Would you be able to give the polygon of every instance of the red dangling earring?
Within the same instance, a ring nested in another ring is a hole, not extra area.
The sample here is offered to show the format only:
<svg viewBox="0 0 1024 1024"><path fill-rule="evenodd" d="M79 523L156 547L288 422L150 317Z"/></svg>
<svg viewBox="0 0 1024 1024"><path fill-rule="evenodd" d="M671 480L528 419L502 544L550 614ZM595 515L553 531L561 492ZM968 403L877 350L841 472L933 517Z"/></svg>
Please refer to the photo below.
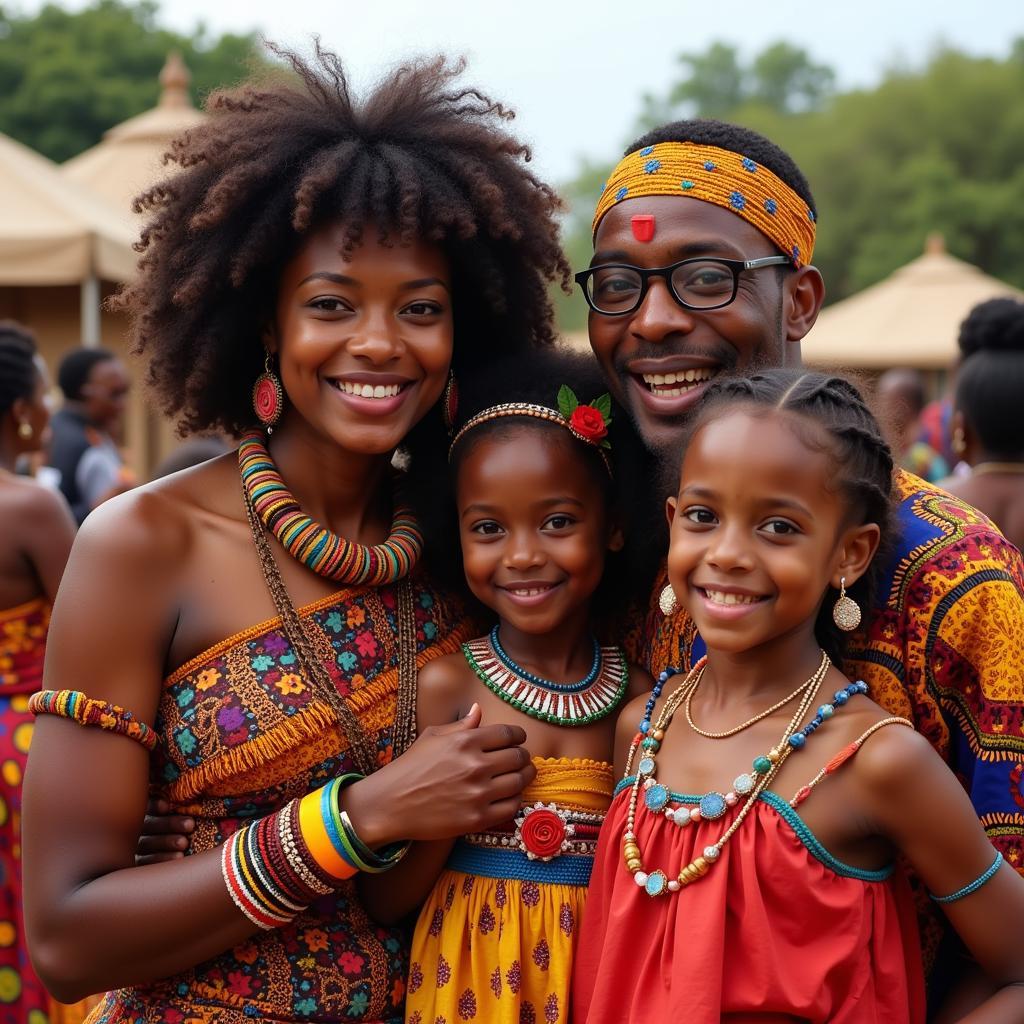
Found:
<svg viewBox="0 0 1024 1024"><path fill-rule="evenodd" d="M451 370L442 396L442 416L449 435L453 434L456 420L458 403L458 387L454 372Z"/></svg>
<svg viewBox="0 0 1024 1024"><path fill-rule="evenodd" d="M258 418L265 428L268 435L272 433L273 426L278 422L283 411L284 395L280 380L273 372L271 355L268 351L265 356L265 371L256 379L252 393L253 408Z"/></svg>

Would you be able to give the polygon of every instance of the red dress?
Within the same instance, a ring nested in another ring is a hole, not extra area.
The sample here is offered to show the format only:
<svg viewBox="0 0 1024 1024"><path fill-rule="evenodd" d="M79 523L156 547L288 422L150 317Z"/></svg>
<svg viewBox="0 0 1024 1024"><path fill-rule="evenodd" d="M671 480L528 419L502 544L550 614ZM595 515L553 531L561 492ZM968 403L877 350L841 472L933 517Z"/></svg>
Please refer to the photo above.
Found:
<svg viewBox="0 0 1024 1024"><path fill-rule="evenodd" d="M925 1018L924 987L915 912L908 886L899 869L867 872L841 864L825 851L789 804L769 791L762 795L705 877L676 893L648 897L624 865L620 847L630 798L628 785L614 799L602 829L581 931L573 979L573 1021L577 1024L646 1024L678 1021L687 1024L810 1022L814 1024L921 1024ZM647 870L660 867L671 877L726 830L740 807L730 809L723 818L681 827L646 809L641 799L634 828ZM696 799L673 794L679 802L696 803Z"/></svg>

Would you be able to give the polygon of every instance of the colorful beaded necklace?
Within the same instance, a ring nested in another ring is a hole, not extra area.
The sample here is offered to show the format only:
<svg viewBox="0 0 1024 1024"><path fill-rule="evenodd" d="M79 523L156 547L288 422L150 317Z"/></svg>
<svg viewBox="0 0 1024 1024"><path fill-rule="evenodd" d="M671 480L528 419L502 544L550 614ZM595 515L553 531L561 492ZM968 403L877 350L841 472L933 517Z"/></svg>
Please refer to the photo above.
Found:
<svg viewBox="0 0 1024 1024"><path fill-rule="evenodd" d="M377 586L394 583L408 575L421 555L423 543L422 535L409 507L396 504L390 535L382 545L367 546L349 541L322 526L302 511L281 477L258 431L252 431L243 437L237 452L243 486L253 508L266 529L273 535L291 556L321 576L347 584Z"/></svg>
<svg viewBox="0 0 1024 1024"><path fill-rule="evenodd" d="M558 683L535 675L518 665L502 647L496 625L488 635L463 644L462 649L468 664L485 685L500 698L527 715L563 726L582 726L603 718L617 707L626 691L629 676L627 663L623 650L615 646L602 647L594 640L594 654L591 669L583 679L572 683Z"/></svg>
<svg viewBox="0 0 1024 1024"><path fill-rule="evenodd" d="M706 659L699 662L667 700L652 728L651 716L661 690L674 671L662 673L647 705L643 722L631 745L627 761L627 777L638 751L642 752L631 787L629 807L622 849L626 866L639 886L652 897L679 890L703 877L719 857L724 846L741 825L761 793L770 785L788 756L805 745L807 738L855 694L867 692L867 685L860 680L836 692L833 703L823 704L802 729L797 727L812 706L831 663L823 651L820 666L797 692L801 694L799 706L787 725L780 741L765 754L754 758L751 771L738 774L728 794L712 791L700 797L695 807L672 807L672 794L655 776L657 752L676 711L691 698L703 675ZM716 842L705 847L702 854L685 866L672 878L663 870L645 871L634 827L641 789L647 810L663 816L681 828L704 819L714 820L722 816L745 795L747 800L730 826Z"/></svg>

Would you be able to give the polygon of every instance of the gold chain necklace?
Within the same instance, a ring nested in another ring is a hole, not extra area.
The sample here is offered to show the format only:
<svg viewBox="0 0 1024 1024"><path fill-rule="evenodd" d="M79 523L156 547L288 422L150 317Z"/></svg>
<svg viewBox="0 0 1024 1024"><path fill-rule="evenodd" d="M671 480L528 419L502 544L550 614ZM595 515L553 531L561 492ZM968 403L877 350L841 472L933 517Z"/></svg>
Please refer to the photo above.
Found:
<svg viewBox="0 0 1024 1024"><path fill-rule="evenodd" d="M692 715L691 703L703 676L703 667L686 693L684 707L686 721L692 730L701 736L712 739L720 739L733 736L755 724L788 704L802 694L817 678L828 661L828 656L823 653L822 660L812 677L802 683L789 695L758 714L730 730L719 732L706 731L695 724Z"/></svg>

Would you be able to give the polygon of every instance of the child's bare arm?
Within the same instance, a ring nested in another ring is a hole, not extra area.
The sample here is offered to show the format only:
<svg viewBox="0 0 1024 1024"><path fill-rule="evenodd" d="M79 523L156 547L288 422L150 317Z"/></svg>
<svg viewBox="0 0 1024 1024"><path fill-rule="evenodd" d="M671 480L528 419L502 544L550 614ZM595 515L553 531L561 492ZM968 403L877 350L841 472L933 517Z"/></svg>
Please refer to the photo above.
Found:
<svg viewBox="0 0 1024 1024"><path fill-rule="evenodd" d="M940 903L945 914L997 991L961 1020L975 1024L1024 1019L1024 880L1006 863L992 870L998 855L979 824L975 810L962 786L923 737L908 729L889 728L873 736L853 761L858 793L864 797L866 811L877 828L905 854L931 893L943 898L958 893L992 872L986 881L952 901Z"/></svg>
<svg viewBox="0 0 1024 1024"><path fill-rule="evenodd" d="M649 694L649 688L647 693L641 693L623 706L619 713L616 726L614 745L614 761L615 779L619 779L625 774L626 760L630 745L637 732Z"/></svg>

